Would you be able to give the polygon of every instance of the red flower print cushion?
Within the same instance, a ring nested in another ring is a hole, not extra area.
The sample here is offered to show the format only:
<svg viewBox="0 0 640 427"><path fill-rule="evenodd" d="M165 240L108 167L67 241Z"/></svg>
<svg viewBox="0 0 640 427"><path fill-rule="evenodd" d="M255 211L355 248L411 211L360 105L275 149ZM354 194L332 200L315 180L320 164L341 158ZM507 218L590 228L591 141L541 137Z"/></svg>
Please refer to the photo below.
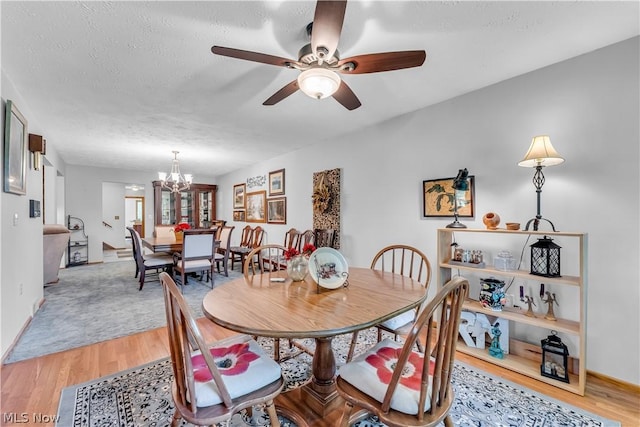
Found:
<svg viewBox="0 0 640 427"><path fill-rule="evenodd" d="M265 353L256 341L250 340L246 342L233 344L227 347L212 347L210 351L232 398L244 395L271 383L281 376L281 366ZM214 405L222 402L209 370L202 355L198 352L194 352L191 359L193 367L195 384L196 404L199 407Z"/></svg>
<svg viewBox="0 0 640 427"><path fill-rule="evenodd" d="M343 379L378 401L382 402L398 358L402 349L402 344L387 338L366 352L353 359L352 361L339 368L339 374ZM418 414L418 407L423 358L420 354L413 352L410 356L397 388L391 400L391 407L398 411L409 414ZM424 411L428 410L430 406L429 398L431 393L429 389ZM434 364L431 360L430 367L430 374L433 374Z"/></svg>

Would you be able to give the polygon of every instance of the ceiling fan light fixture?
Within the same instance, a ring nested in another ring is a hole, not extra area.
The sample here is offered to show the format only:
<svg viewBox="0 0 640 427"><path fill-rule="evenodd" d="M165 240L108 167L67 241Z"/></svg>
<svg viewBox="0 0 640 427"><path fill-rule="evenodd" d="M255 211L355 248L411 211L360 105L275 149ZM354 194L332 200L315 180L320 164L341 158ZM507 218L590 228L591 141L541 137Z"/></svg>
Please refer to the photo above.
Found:
<svg viewBox="0 0 640 427"><path fill-rule="evenodd" d="M307 95L316 99L322 99L333 95L338 89L341 83L340 77L333 71L323 68L311 68L300 73L297 80L300 89Z"/></svg>

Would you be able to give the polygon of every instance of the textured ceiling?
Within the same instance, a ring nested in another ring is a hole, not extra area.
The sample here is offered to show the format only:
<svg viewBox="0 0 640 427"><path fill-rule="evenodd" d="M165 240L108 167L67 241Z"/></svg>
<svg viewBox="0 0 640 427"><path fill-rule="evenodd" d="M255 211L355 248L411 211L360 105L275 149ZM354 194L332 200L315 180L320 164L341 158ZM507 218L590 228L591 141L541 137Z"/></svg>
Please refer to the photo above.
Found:
<svg viewBox="0 0 640 427"><path fill-rule="evenodd" d="M637 35L639 2L519 2L349 1L339 47L341 57L388 51L425 49L428 57L423 67L383 73L343 76L364 105L350 112L332 99L314 100L298 92L272 107L261 103L297 76L298 71L213 55L209 49L214 44L296 59L298 50L308 42L304 27L313 19L315 2L275 1L193 2L1 1L1 66L36 118L39 130L67 163L150 171L168 170L173 150L179 150L182 170L200 176L214 176L400 115Z"/></svg>

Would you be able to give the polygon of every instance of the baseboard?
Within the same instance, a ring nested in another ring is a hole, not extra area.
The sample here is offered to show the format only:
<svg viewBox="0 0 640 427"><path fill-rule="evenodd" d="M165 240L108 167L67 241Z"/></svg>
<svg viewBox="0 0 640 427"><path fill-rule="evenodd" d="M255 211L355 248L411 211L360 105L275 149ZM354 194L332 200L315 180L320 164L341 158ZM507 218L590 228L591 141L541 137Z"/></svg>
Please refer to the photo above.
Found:
<svg viewBox="0 0 640 427"><path fill-rule="evenodd" d="M602 381L613 385L618 388L621 388L633 393L640 394L640 385L638 385L631 383L600 373L588 370L587 371L587 377L590 376L597 378Z"/></svg>
<svg viewBox="0 0 640 427"><path fill-rule="evenodd" d="M0 363L4 365L6 359L11 352L17 344L19 340L33 319L33 315L29 316L25 323L9 346L7 350L3 353L2 358L0 361ZM39 308L41 305L40 303Z"/></svg>

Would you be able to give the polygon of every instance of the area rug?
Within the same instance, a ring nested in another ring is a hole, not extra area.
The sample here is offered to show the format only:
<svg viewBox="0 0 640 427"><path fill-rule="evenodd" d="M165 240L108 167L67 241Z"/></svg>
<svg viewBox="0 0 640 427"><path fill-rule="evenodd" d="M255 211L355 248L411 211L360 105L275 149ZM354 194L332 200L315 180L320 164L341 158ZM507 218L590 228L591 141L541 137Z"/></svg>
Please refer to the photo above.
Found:
<svg viewBox="0 0 640 427"><path fill-rule="evenodd" d="M125 427L169 426L174 410L170 389L172 374L170 359L164 359L136 368L64 389L61 396L58 413L60 417L57 425L61 427L89 427L111 425ZM619 427L620 423L597 416L524 388L514 383L490 375L457 361L453 374L453 384L456 399L450 413L455 426L494 427L506 426L519 427ZM286 382L286 391L299 386L309 381L311 359L305 352L283 363L283 372ZM268 425L268 419L258 407L250 420L244 412L235 415L231 423L231 427L261 426ZM334 350L339 367L343 363L351 334L334 338ZM355 424L356 427L384 427L374 416ZM367 342L375 339L375 331L371 330L361 334ZM259 339L260 344L268 351L272 349L272 342L268 339ZM281 418L282 427L295 427L294 422ZM182 427L191 425L183 422Z"/></svg>
<svg viewBox="0 0 640 427"><path fill-rule="evenodd" d="M158 279L148 278L142 290L138 291L139 283L135 276L135 263L131 260L81 266L64 269L59 272L59 282L44 288L44 303L34 316L32 320L5 361L9 363L112 339L143 331L165 326L166 322L163 293ZM191 276L182 291L196 317L203 316L201 306L204 296L211 288L211 282L201 282ZM229 277L214 272L215 287L232 279L240 276L239 272L229 270Z"/></svg>

